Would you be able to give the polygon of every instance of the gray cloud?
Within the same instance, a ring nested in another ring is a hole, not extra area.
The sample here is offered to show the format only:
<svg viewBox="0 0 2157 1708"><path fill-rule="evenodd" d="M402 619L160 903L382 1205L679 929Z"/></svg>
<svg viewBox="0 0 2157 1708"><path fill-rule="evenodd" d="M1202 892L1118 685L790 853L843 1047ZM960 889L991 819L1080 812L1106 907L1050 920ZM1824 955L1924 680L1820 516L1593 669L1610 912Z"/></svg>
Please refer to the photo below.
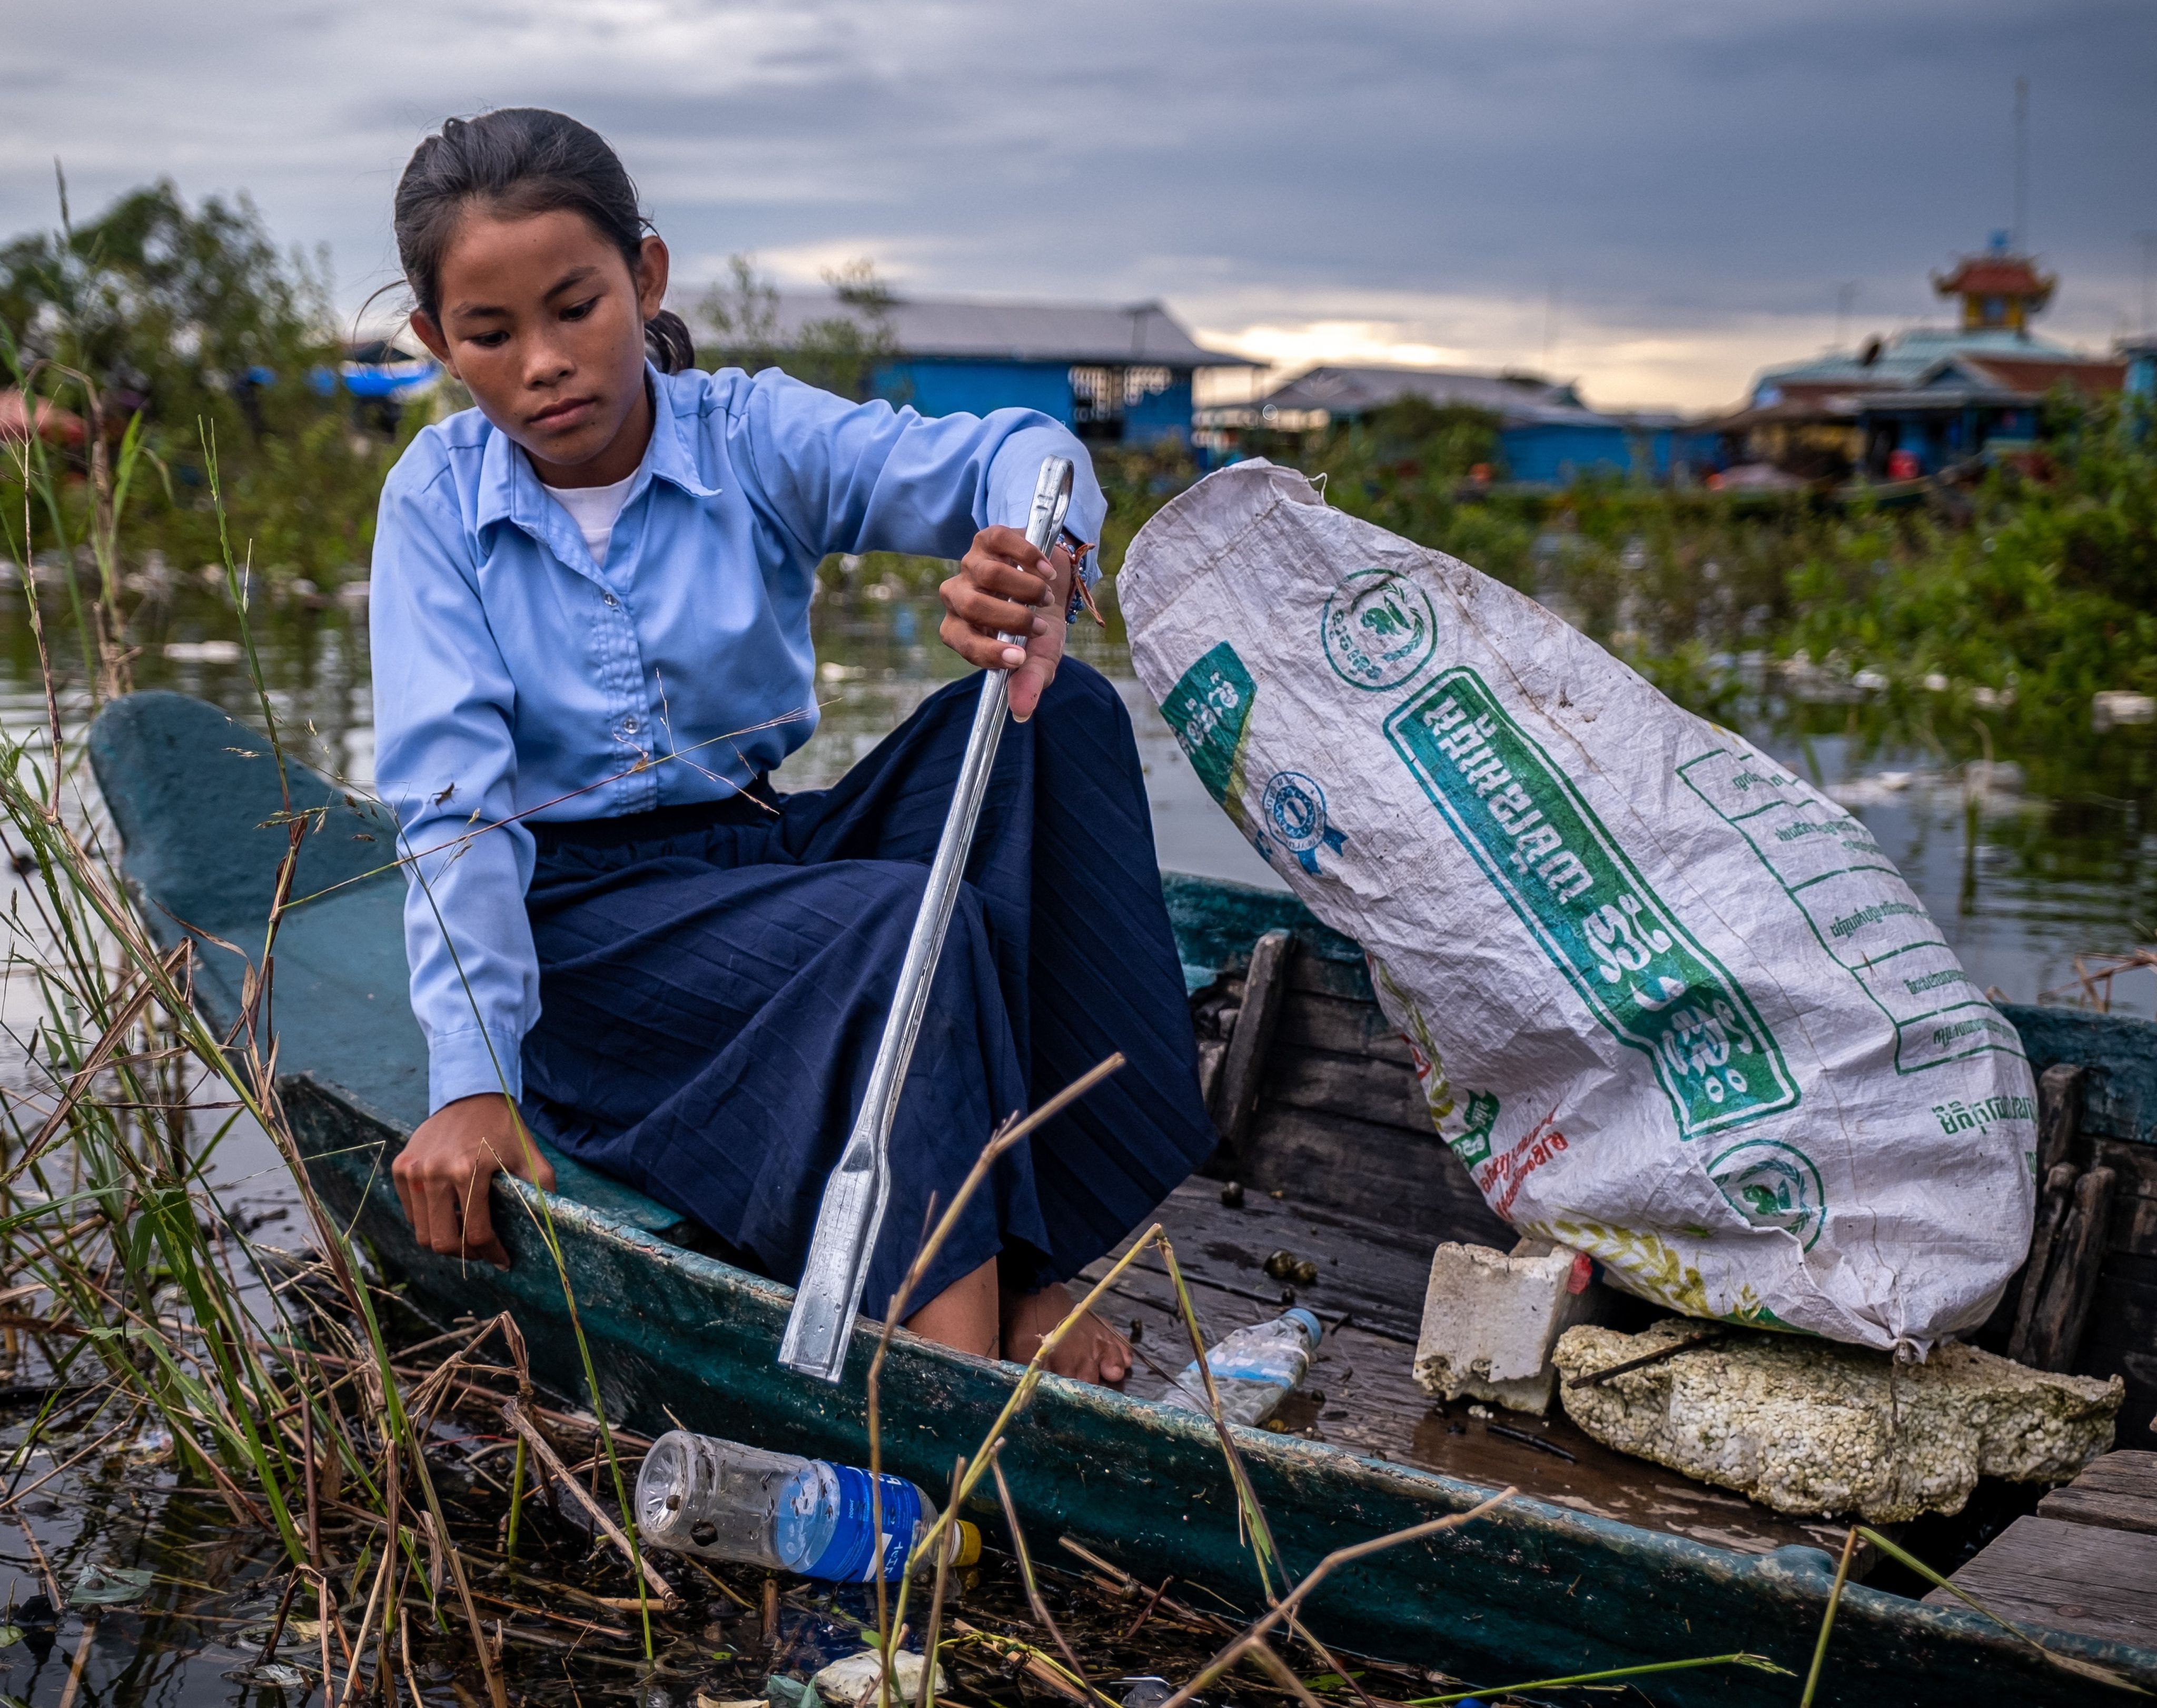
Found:
<svg viewBox="0 0 2157 1708"><path fill-rule="evenodd" d="M1794 0L1772 10L1651 0L1586 7L1555 0L1289 4L1284 0L710 3L684 0L384 0L364 10L234 0L208 14L126 0L37 7L11 0L0 128L0 229L50 222L52 157L65 159L79 208L161 173L194 194L249 187L284 239L332 244L342 295L355 301L389 274L388 193L412 143L445 113L528 100L575 111L615 141L684 263L708 269L732 250L756 250L801 269L811 256L869 252L918 289L1082 296L1163 296L1208 326L1380 320L1441 347L1522 336L1555 282L1583 367L1625 339L1694 340L1704 352L1773 336L1816 342L1847 280L1868 325L1926 314L1925 272L2009 220L2009 90L2018 72L2032 79L2031 235L2065 279L2054 329L2103 340L2138 311L2135 230L2157 226L2157 13L2141 0Z"/></svg>

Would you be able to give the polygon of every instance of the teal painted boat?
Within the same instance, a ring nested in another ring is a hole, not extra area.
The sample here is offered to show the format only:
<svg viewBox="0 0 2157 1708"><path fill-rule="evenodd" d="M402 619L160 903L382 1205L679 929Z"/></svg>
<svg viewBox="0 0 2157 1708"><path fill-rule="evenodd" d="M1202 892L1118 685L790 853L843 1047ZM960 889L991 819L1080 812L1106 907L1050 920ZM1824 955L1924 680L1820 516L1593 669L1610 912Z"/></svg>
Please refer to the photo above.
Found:
<svg viewBox="0 0 2157 1708"><path fill-rule="evenodd" d="M1523 1494L1465 1530L1369 1556L1331 1578L1306 1612L1312 1628L1343 1648L1409 1659L1489 1683L1748 1650L1804 1674L1830 1589L1834 1562L1800 1531L1735 1519L1689 1536L1656 1527L1650 1500L1628 1521L1524 1474L1571 1474L1582 1453L1516 1452ZM425 1111L425 1047L407 1004L393 827L322 776L291 767L293 805L320 813L300 857L293 908L276 939L272 990L282 1093L321 1194L416 1303L437 1317L513 1311L543 1377L569 1396L583 1392L560 1286L528 1217L533 1189L502 1182L496 1219L515 1262L505 1273L417 1250L390 1188L389 1161ZM1290 1197L1309 1200L1305 1232L1332 1226L1350 1264L1366 1250L1412 1280L1435 1238L1490 1237L1497 1225L1423 1119L1402 1052L1372 1005L1359 952L1283 895L1173 877L1165 882L1202 1024L1219 1021L1264 933L1286 931L1292 970L1264 1087L1226 1163L1266 1215ZM699 1253L694 1229L651 1200L560 1158L551 1206L610 1416L650 1432L667 1424L856 1461L866 1454L862 1378L873 1338L862 1329L841 1386L795 1378L774 1361L792 1290ZM90 752L139 901L163 940L195 935L197 1000L221 1026L239 1016L242 962L225 944L259 943L286 837L275 761L264 737L200 701L147 692L108 707L92 730ZM1067 1535L1151 1581L1171 1573L1248 1608L1259 1598L1228 1479L1209 1425L1145 1400L1050 1379L1011 1433L1003 1460L1037 1548ZM1858 1586L1845 1596L1819 1700L1846 1704L2088 1701L2093 1690L1985 1618ZM1245 1430L1239 1446L1291 1572L1300 1574L1329 1551L1482 1502L1497 1476L1448 1474L1335 1441ZM2036 1062L2086 1063L2082 1140L2129 1173L2141 1203L2157 1196L2157 1026L2074 1011L2010 1009ZM981 1441L1020 1371L899 1336L884 1376L885 1463L934 1489ZM2157 1369L2149 1363L2157 1258L2138 1250L2139 1211L2108 1257L2083 1363L2127 1372L2134 1429L2148 1418ZM1373 1284L1336 1339L1404 1377L1420 1291ZM1723 1667L1645 1680L1658 1702L1794 1701L1797 1682ZM2157 1648L2043 1629L2044 1643L2157 1690ZM1273 1300L1262 1272L1217 1265L1222 1296ZM1642 1486L1676 1484L1671 1474L1624 1460ZM1417 1428L1465 1439L1465 1427L1424 1418ZM1327 1276L1307 1301L1357 1285Z"/></svg>

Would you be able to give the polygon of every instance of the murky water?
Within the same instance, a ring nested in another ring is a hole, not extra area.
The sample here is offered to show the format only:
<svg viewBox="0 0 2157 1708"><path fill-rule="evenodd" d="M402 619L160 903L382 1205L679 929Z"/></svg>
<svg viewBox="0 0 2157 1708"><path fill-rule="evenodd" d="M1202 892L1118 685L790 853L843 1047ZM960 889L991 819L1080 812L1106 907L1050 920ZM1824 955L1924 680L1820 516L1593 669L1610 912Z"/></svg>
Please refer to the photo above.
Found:
<svg viewBox="0 0 2157 1708"><path fill-rule="evenodd" d="M1975 978L2015 1001L2078 998L2077 965L2157 941L2157 729L2053 730L2041 751L2015 751L2010 724L1987 764L1964 757L1975 738L1965 730L1952 751L1933 734L1928 713L1794 698L1764 691L1750 696L1737 719L1746 734L1857 812L1918 890ZM935 600L875 584L862 592L821 599L815 612L822 718L817 733L778 774L781 789L828 785L962 666L935 640ZM256 636L275 714L325 767L361 785L373 774L364 604L260 607ZM1158 855L1166 867L1278 887L1279 881L1204 793L1130 668L1120 632L1079 625L1073 650L1117 682L1133 714L1152 800ZM259 724L261 707L236 644L236 619L221 599L191 592L139 614L138 684L199 694ZM15 729L44 715L33 642L19 618L0 623L0 723ZM2115 1011L2157 1012L2157 974L2144 967L2119 976L2108 993ZM83 666L65 635L54 635L55 662L80 679Z"/></svg>

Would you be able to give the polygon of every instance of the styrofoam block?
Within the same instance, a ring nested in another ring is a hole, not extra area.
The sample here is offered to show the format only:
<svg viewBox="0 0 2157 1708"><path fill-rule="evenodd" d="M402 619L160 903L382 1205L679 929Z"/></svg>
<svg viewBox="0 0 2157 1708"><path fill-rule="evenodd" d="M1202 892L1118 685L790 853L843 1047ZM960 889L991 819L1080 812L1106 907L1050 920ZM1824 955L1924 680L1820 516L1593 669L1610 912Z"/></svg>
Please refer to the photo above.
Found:
<svg viewBox="0 0 2157 1708"><path fill-rule="evenodd" d="M1424 1389L1448 1401L1465 1396L1538 1415L1547 1414L1553 1395L1552 1352L1565 1329L1594 1317L1600 1303L1587 1255L1537 1241L1523 1240L1511 1253L1453 1241L1439 1244L1434 1254L1413 1373Z"/></svg>

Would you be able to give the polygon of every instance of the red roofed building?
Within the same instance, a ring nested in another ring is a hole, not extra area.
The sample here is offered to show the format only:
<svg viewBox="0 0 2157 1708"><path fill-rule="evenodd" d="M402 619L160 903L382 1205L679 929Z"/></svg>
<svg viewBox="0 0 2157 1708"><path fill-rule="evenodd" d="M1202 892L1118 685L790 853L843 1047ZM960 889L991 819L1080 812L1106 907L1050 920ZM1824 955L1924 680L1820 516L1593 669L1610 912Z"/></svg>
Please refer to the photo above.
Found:
<svg viewBox="0 0 2157 1708"><path fill-rule="evenodd" d="M1961 326L1966 331L2002 329L2020 332L2047 305L2057 283L2057 277L2041 273L2033 258L2008 251L2005 234L1995 234L1993 244L1985 253L1963 257L1951 273L1933 275L1933 284L1939 296L1960 297L1962 304Z"/></svg>
<svg viewBox="0 0 2157 1708"><path fill-rule="evenodd" d="M2005 445L2031 443L2037 430L2039 405L2060 390L2091 397L2120 392L2129 373L2124 357L2087 354L2032 332L2027 322L2046 306L2058 283L2031 257L2013 252L2002 232L1985 252L1962 257L1950 271L1932 275L1936 291L1962 301L1959 327L1915 327L1761 373L1746 406L1716 423L1732 463L1763 465L1809 477L1929 476Z"/></svg>

